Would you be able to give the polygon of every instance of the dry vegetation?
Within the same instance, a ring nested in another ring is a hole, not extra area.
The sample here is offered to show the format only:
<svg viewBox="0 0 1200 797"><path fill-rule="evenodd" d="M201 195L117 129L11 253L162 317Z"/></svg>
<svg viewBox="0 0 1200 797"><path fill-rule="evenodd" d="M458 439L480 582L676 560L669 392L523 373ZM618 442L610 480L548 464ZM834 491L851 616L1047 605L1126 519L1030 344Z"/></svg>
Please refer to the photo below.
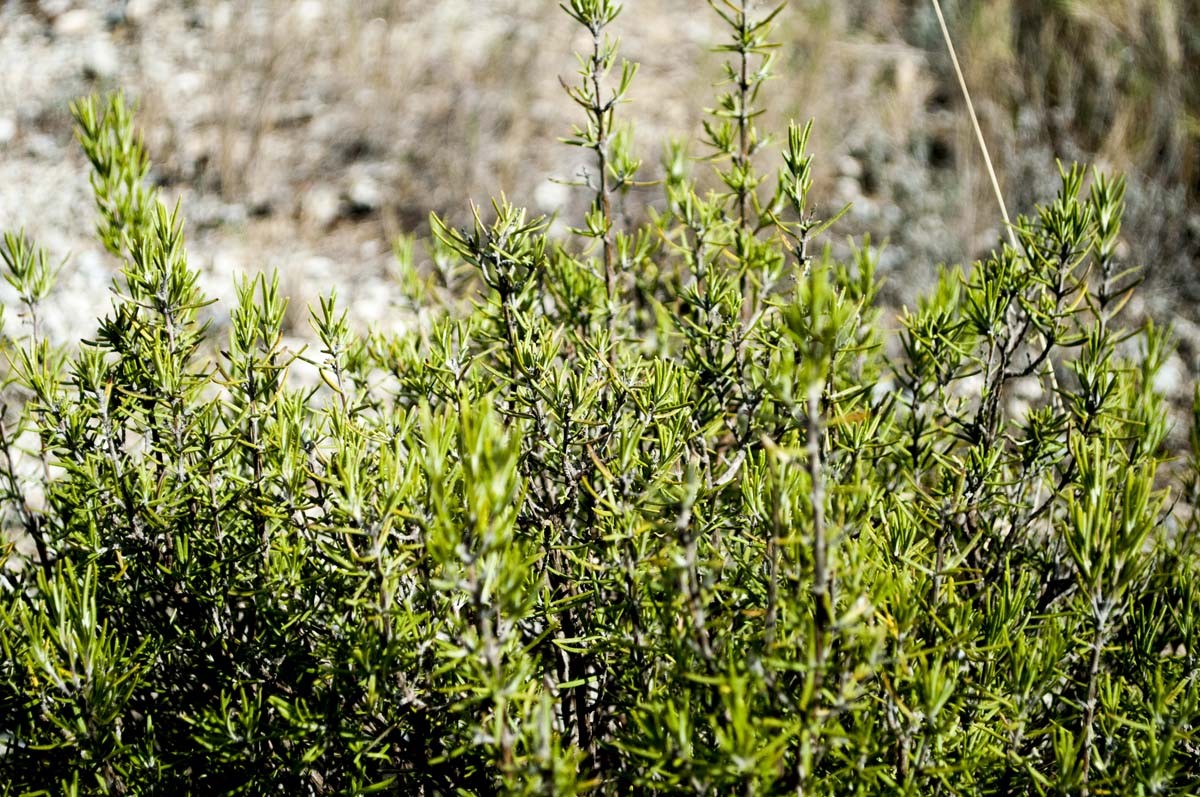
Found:
<svg viewBox="0 0 1200 797"><path fill-rule="evenodd" d="M444 1L386 0L329 3L312 0L6 0L0 11L0 217L8 227L25 225L57 254L82 256L85 275L74 280L90 298L102 293L111 264L90 250L87 202L65 115L68 100L86 91L121 86L136 98L159 167L154 176L170 193L186 197L217 293L224 291L229 271L279 266L300 300L331 279L343 285L367 322L387 318L391 308L377 300L388 277L389 241L402 231L423 233L429 208L462 221L468 204L501 192L539 212L578 218L580 196L544 179L547 174L573 180L584 162L579 152L552 143L570 130L570 108L555 77L571 75L577 33L541 0ZM1182 311L1185 343L1195 314L1173 299L1196 297L1198 154L1196 72L1200 23L1197 0L1000 0L945 3L1009 200L1019 212L1055 189L1045 181L1055 157L1091 162L1130 174L1130 245L1147 255L1154 313ZM789 76L768 86L776 118L816 118L818 192L829 206L856 203L842 230L891 242L882 264L892 302L906 302L933 280L923 263L968 260L997 240L992 201L928 4L917 0L794 0L780 23L779 73ZM657 0L638 4L638 24L620 30L625 55L641 64L633 114L641 143L698 134L699 109L713 98L720 57L709 50L719 33L697 0Z"/></svg>

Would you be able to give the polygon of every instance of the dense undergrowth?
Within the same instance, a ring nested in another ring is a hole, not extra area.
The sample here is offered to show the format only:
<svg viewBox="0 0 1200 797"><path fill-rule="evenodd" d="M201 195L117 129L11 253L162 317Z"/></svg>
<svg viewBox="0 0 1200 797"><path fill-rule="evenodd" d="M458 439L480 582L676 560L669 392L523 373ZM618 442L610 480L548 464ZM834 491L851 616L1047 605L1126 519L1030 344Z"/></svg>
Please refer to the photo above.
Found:
<svg viewBox="0 0 1200 797"><path fill-rule="evenodd" d="M38 305L52 289L54 269L22 235L8 236L0 252L24 304L23 320L8 323L9 403L0 438L5 517L33 554L10 552L0 585L0 771L5 794L362 794L1195 794L1200 788L1196 517L1197 451L1168 479L1165 404L1151 387L1169 346L1162 330L1124 331L1117 316L1136 278L1117 258L1123 183L1064 168L1060 195L1013 225L1013 241L970 269L950 269L894 334L875 306L874 249L865 243L849 264L820 254L826 219L812 198L808 127L792 126L781 139L782 167L770 172L771 144L756 123L770 66L769 20L718 2L730 30L728 81L707 125L705 147L726 190L697 196L684 148L666 148L666 210L644 228L625 229L620 208L641 167L615 114L634 76L605 32L619 10L611 0L572 0L565 8L593 37L570 93L585 117L569 142L594 152L595 168L581 181L595 201L572 241L549 240L546 223L503 201L465 230L438 222L423 265L410 241L396 248L414 326L406 335L361 334L331 295L311 313L321 350L296 355L280 344L285 303L273 278L245 280L224 341L211 339L179 218L145 183L148 161L120 97L75 106L79 137L92 166L101 240L123 267L110 313L76 350L56 350L39 334ZM320 368L320 388L291 385L299 357Z"/></svg>

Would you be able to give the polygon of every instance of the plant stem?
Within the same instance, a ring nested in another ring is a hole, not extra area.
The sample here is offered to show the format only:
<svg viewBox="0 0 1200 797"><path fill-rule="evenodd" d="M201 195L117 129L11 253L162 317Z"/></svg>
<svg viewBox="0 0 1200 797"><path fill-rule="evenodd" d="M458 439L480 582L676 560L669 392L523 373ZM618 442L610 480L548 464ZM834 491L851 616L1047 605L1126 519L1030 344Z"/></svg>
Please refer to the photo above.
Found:
<svg viewBox="0 0 1200 797"><path fill-rule="evenodd" d="M807 454L811 486L811 496L813 512L813 594L819 636L818 655L822 664L824 659L825 638L832 620L831 613L833 594L832 580L828 565L828 544L824 511L825 493L821 466L820 425L820 402L823 384L817 382L809 388L808 400Z"/></svg>
<svg viewBox="0 0 1200 797"><path fill-rule="evenodd" d="M608 176L608 107L601 100L601 77L604 70L603 44L601 38L602 26L597 23L592 26L593 47L590 76L593 94L591 111L596 125L596 142L594 148L596 153L598 170L597 203L604 217L604 231L602 246L605 274L607 306L607 326L611 342L614 332L615 312L614 305L617 293L615 257L612 229L613 223Z"/></svg>
<svg viewBox="0 0 1200 797"><path fill-rule="evenodd" d="M1108 625L1106 612L1097 617L1097 627L1092 640L1087 693L1084 708L1083 722L1082 777L1081 797L1090 797L1090 784L1091 755L1095 739L1095 711L1102 652L1107 640Z"/></svg>
<svg viewBox="0 0 1200 797"><path fill-rule="evenodd" d="M746 47L746 37L748 32L746 0L741 0L740 11L738 16L739 54L739 88L738 121L739 149L737 160L737 165L744 173L748 167L749 155L749 140L748 136L749 114L747 106L749 99L748 63L749 57ZM747 207L748 191L743 184L738 191L739 218L741 229L746 229L748 225ZM745 282L743 278L743 293L745 289Z"/></svg>

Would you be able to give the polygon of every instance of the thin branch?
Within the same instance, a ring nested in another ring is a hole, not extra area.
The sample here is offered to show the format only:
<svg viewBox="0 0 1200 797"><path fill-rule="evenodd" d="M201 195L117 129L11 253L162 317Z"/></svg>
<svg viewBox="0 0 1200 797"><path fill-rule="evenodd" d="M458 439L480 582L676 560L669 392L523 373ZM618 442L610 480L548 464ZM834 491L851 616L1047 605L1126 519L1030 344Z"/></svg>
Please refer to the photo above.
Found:
<svg viewBox="0 0 1200 797"><path fill-rule="evenodd" d="M965 99L975 134L982 153L991 184L1004 221L1010 242L1014 249L1019 249L1017 238L1011 221L1005 201L968 87L958 59L956 51L945 20L939 0L931 0L960 88Z"/></svg>

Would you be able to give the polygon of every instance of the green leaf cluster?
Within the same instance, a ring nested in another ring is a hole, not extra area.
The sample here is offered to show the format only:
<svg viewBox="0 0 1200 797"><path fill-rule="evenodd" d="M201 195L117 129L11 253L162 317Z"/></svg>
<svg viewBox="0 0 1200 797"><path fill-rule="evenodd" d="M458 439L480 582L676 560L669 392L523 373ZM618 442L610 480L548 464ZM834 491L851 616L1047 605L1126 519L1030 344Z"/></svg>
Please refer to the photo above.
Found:
<svg viewBox="0 0 1200 797"><path fill-rule="evenodd" d="M878 250L866 242L844 263L813 245L830 223L815 216L808 125L790 126L775 177L756 168L773 150L758 129L775 10L755 18L749 3L713 2L729 31L727 85L706 128L710 158L668 144L658 209L639 225L619 211L641 162L614 110L633 90L632 66L613 79L619 2L573 0L563 9L592 36L571 96L587 118L572 140L596 161L584 184L592 207L573 239L550 238L547 223L502 199L462 230L434 218L425 264L410 239L396 245L400 284L416 320L405 334L368 331L330 294L309 313L317 344L301 353L283 346L284 299L274 276L241 282L224 341L206 326L196 270L188 266L181 215L144 183L149 161L120 96L75 105L80 142L91 164L101 240L123 267L94 339L67 350L47 343L36 320L56 273L25 235L6 236L0 255L24 310L5 335L7 405L0 419L0 504L10 539L0 573L0 790L5 794L785 794L822 795L1193 794L1200 792L1200 556L1197 551L1200 431L1188 456L1172 460L1166 402L1153 388L1170 346L1164 330L1125 331L1118 317L1135 281L1118 256L1123 182L1065 167L1059 196L1014 224L1013 240L970 268L943 269L935 290L893 326L876 303ZM703 192L690 174L695 160L712 161L720 191ZM320 373L316 388L288 376L299 367Z"/></svg>

